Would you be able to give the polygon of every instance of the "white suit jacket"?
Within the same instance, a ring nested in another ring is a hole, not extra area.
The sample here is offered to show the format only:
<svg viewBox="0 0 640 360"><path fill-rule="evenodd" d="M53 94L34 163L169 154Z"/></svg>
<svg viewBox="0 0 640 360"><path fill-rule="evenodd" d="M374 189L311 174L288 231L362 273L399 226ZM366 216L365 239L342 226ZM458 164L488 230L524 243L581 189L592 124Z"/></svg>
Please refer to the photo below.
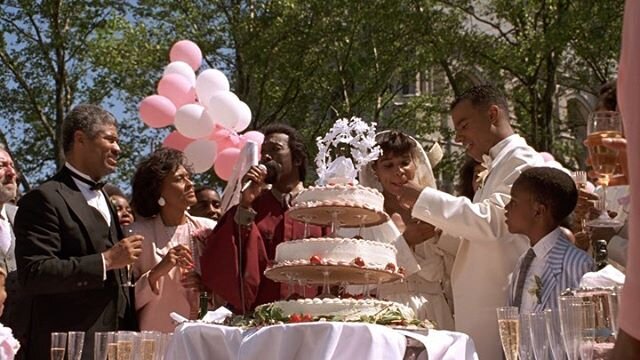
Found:
<svg viewBox="0 0 640 360"><path fill-rule="evenodd" d="M488 174L482 187L475 195L473 202L463 197L457 197L429 188L424 189L413 208L412 216L441 228L446 235L462 237L452 272L452 282L454 301L456 330L469 334L474 340L480 359L501 359L502 353L497 326L496 307L506 306L509 276L521 254L529 248L528 240L523 236L510 234L505 223L504 209L510 198L510 189L517 177L527 168L544 165L544 159L518 135L511 135L494 146L490 151L491 162L488 166Z"/></svg>

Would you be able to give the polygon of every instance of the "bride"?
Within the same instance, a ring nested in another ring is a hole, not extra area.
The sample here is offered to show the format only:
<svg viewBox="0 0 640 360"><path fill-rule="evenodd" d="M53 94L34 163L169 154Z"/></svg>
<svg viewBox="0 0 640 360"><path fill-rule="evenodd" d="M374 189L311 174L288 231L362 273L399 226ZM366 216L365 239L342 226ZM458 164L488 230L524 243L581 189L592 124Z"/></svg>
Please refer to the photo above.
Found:
<svg viewBox="0 0 640 360"><path fill-rule="evenodd" d="M436 323L436 328L454 330L452 312L444 294L444 287L450 278L445 269L445 263L452 262L456 249L447 250L439 247L436 231L432 225L412 218L410 212L399 205L397 197L401 188L406 182L413 181L425 186L435 187L436 184L429 159L417 140L401 132L392 130L376 134L376 141L382 151L382 156L365 166L360 175L361 185L379 189L383 194L385 211L392 217L387 223L362 230L361 236L365 238L394 244L398 250L397 259L399 266L405 267L405 280L381 285L377 290L377 298L398 302L413 308L419 319L427 319ZM344 235L348 228L340 230Z"/></svg>

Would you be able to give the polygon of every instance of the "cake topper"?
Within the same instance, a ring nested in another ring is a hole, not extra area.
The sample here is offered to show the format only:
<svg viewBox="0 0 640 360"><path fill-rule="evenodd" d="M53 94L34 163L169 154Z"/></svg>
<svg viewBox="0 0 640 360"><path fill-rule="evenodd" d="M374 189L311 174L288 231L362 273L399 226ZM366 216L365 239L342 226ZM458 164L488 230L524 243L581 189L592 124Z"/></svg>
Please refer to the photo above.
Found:
<svg viewBox="0 0 640 360"><path fill-rule="evenodd" d="M368 163L377 159L382 152L375 139L376 123L367 123L357 116L356 117L338 119L324 137L318 137L316 141L319 150L315 160L318 176L317 185L338 184L357 184L356 178L360 169Z"/></svg>

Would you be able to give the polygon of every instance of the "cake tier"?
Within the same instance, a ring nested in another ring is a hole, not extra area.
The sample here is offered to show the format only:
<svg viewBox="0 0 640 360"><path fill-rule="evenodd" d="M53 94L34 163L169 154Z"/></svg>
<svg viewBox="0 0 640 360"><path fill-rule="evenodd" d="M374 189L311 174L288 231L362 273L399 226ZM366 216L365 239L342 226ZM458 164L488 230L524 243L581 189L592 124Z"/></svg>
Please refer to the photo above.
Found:
<svg viewBox="0 0 640 360"><path fill-rule="evenodd" d="M403 270L398 268L396 260L396 248L389 244L375 241L349 238L309 238L284 242L277 246L274 262L264 273L270 278L277 281L298 280L305 280L310 283L322 283L326 273L329 282L334 283L347 282L357 284L387 282L401 278Z"/></svg>
<svg viewBox="0 0 640 360"><path fill-rule="evenodd" d="M276 247L275 262L274 266L281 265L304 265L308 264L325 265L351 265L371 269L395 271L397 268L395 247L389 244L381 242L361 239L345 238L309 238L283 242Z"/></svg>
<svg viewBox="0 0 640 360"><path fill-rule="evenodd" d="M358 185L350 185L338 184L332 185L310 187L300 192L293 201L290 216L298 220L319 224L326 224L331 223L334 213L341 225L346 226L372 225L382 223L388 219L383 207L384 199L381 193L375 189ZM349 209L358 209L357 211Z"/></svg>
<svg viewBox="0 0 640 360"><path fill-rule="evenodd" d="M398 303L373 299L340 299L336 298L332 299L328 298L323 299L317 298L303 299L280 301L259 306L256 310L258 312L267 307L274 307L280 309L283 316L290 316L294 314L301 314L308 315L314 318L324 317L329 320L350 321L356 321L361 320L363 316L376 317L386 315L392 312L403 319L407 320L411 320L415 319L414 311L408 307Z"/></svg>

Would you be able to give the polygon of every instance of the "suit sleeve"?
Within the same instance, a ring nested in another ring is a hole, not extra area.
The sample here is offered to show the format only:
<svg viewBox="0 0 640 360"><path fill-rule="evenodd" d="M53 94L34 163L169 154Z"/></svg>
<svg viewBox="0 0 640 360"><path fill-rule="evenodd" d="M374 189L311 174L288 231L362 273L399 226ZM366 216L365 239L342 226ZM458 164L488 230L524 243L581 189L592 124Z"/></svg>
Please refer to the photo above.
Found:
<svg viewBox="0 0 640 360"><path fill-rule="evenodd" d="M493 193L490 198L478 203L474 203L466 197L458 197L430 188L425 188L420 195L412 210L412 216L423 221L430 223L449 235L464 238L470 241L495 241L504 235L509 234L505 222L504 209L510 198L507 194L499 193Z"/></svg>
<svg viewBox="0 0 640 360"><path fill-rule="evenodd" d="M63 256L63 240L74 241L74 239L62 239L65 235L60 220L59 212L45 193L40 190L33 190L21 199L20 206L15 218L16 252L16 258L18 266L18 275L21 284L27 292L35 294L49 294L73 292L104 287L103 274L103 261L100 253L82 256Z"/></svg>
<svg viewBox="0 0 640 360"><path fill-rule="evenodd" d="M234 218L238 207L234 207L225 213L206 242L206 246L201 258L201 268L203 285L232 305L237 312L241 312L243 308L242 298L244 297L244 308L250 309L256 298L260 284L261 274L260 269L267 266L261 263L265 261L260 255L260 247L263 242L260 232L254 222L246 226L237 224ZM241 276L243 281L243 291L240 290L240 284Z"/></svg>

